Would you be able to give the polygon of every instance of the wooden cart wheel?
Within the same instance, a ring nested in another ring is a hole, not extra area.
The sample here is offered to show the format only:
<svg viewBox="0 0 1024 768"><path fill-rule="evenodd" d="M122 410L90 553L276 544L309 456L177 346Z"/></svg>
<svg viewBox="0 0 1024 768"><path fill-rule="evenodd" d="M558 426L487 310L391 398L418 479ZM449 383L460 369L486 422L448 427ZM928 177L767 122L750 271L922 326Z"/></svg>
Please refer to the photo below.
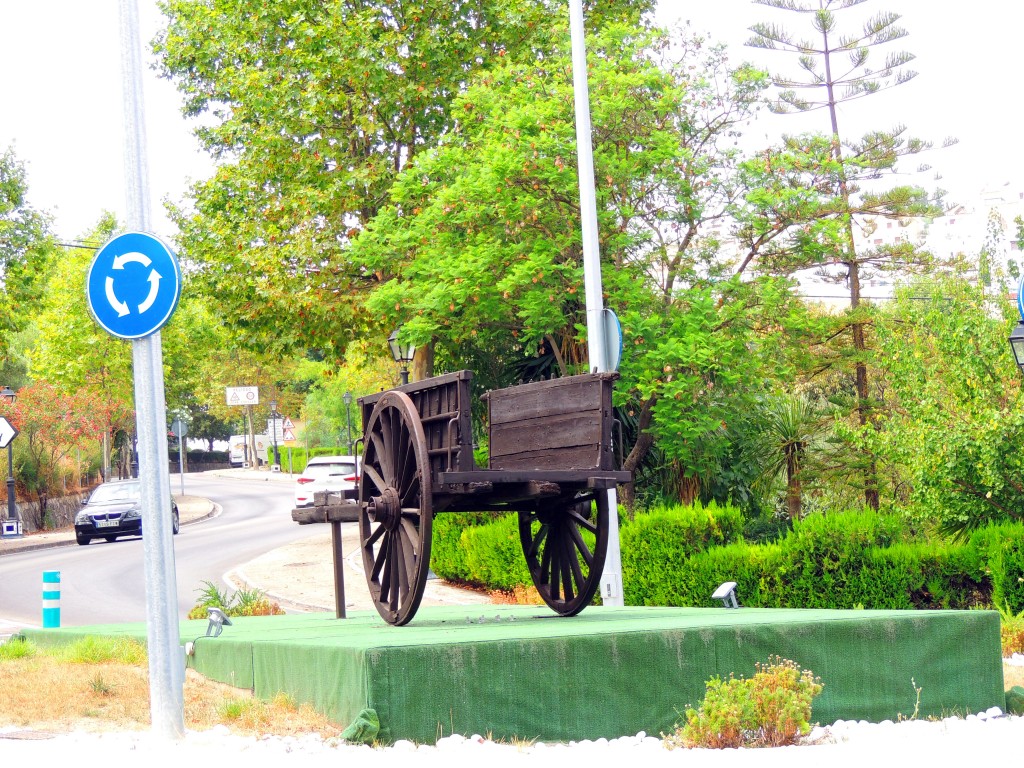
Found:
<svg viewBox="0 0 1024 768"><path fill-rule="evenodd" d="M379 614L392 625L404 625L412 619L422 599L429 570L432 518L431 480L427 443L418 412L411 399L404 393L391 391L381 397L372 411L364 433L364 453L359 484L359 522L363 564L371 597Z"/></svg>
<svg viewBox="0 0 1024 768"><path fill-rule="evenodd" d="M534 585L547 605L564 617L576 615L590 604L597 590L604 567L608 542L608 502L606 490L584 492L566 502L519 513L520 539Z"/></svg>

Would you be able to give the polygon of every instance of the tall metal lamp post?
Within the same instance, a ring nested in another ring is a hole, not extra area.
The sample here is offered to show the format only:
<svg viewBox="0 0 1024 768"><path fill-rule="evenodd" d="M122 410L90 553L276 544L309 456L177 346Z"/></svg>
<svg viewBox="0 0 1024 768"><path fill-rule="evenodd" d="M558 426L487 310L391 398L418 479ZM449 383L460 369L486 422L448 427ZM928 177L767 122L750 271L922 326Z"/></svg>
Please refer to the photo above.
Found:
<svg viewBox="0 0 1024 768"><path fill-rule="evenodd" d="M400 329L395 329L389 337L388 342L394 360L402 366L401 371L401 384L408 384L409 379L408 364L413 360L415 352L415 345L411 343L403 344L399 341L399 333Z"/></svg>
<svg viewBox="0 0 1024 768"><path fill-rule="evenodd" d="M274 457L274 464L276 467L280 467L280 461L277 440L277 426L278 414L276 410L277 400L270 400L271 418L271 423Z"/></svg>
<svg viewBox="0 0 1024 768"><path fill-rule="evenodd" d="M7 445L8 459L8 474L6 485L8 504L8 520L14 522L15 528L15 535L20 534L21 526L16 504L15 491L15 481L13 471L13 441ZM15 391L8 386L4 386L0 393L0 397L10 404L14 403L17 397Z"/></svg>
<svg viewBox="0 0 1024 768"><path fill-rule="evenodd" d="M347 441L348 443L349 455L353 455L353 443L351 429L351 406L353 397L350 391L346 391L342 397L346 407Z"/></svg>

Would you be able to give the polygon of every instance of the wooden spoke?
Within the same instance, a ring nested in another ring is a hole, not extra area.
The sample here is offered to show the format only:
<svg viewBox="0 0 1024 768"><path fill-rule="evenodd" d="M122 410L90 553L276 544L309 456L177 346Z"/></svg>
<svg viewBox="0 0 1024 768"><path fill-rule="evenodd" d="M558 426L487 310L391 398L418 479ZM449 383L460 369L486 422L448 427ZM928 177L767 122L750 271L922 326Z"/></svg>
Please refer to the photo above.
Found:
<svg viewBox="0 0 1024 768"><path fill-rule="evenodd" d="M365 429L365 446L359 490L359 520L363 562L370 593L378 613L391 624L404 625L412 619L422 599L428 572L433 511L427 445L419 415L409 397L401 392L392 391L385 394L376 404Z"/></svg>
<svg viewBox="0 0 1024 768"><path fill-rule="evenodd" d="M519 513L520 540L534 584L546 604L558 613L565 616L575 615L589 605L597 591L604 566L608 540L608 512L607 493L600 491L587 492L546 507Z"/></svg>

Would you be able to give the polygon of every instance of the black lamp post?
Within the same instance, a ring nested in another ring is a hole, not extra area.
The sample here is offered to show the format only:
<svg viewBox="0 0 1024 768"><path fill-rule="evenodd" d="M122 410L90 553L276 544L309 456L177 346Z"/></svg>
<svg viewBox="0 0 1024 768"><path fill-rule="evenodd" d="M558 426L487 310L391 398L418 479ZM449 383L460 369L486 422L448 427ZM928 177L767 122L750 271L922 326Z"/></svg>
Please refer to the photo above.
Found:
<svg viewBox="0 0 1024 768"><path fill-rule="evenodd" d="M277 400L271 400L270 402L273 439L274 463L275 466L280 467L280 461L276 434L277 432L277 421L278 415L276 411Z"/></svg>
<svg viewBox="0 0 1024 768"><path fill-rule="evenodd" d="M345 404L346 408L347 438L349 451L349 455L353 455L353 443L351 429L351 406L353 398L350 391L346 391L343 396L343 400Z"/></svg>
<svg viewBox="0 0 1024 768"><path fill-rule="evenodd" d="M7 445L8 459L8 474L6 485L8 504L8 520L15 522L15 533L19 534L21 530L15 496L15 481L13 471L13 441ZM0 393L0 398L3 398L7 403L12 404L16 401L16 393L8 386L4 386Z"/></svg>
<svg viewBox="0 0 1024 768"><path fill-rule="evenodd" d="M413 360L415 352L415 345L411 343L403 344L399 341L399 329L395 329L389 337L388 342L394 360L402 366L401 371L401 384L408 384L408 364Z"/></svg>
<svg viewBox="0 0 1024 768"><path fill-rule="evenodd" d="M1024 372L1024 320L1020 320L1011 333L1009 339L1009 343L1016 362L1021 371Z"/></svg>

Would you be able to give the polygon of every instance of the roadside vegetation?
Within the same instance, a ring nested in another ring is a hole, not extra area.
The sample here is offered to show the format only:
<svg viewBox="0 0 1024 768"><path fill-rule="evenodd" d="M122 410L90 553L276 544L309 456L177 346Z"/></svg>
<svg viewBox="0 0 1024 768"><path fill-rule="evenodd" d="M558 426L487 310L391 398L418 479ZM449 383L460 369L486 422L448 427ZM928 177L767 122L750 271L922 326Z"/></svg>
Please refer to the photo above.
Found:
<svg viewBox="0 0 1024 768"><path fill-rule="evenodd" d="M32 730L65 732L76 729L97 731L149 729L150 723L149 674L145 647L136 641L89 637L68 645L43 648L25 640L13 639L0 646L0 690L4 691L5 706L0 714L0 726L14 726ZM186 729L201 731L220 725L243 735L277 734L288 735L315 733L327 738L339 735L343 727L331 722L308 706L300 706L282 695L267 703L253 697L250 692L215 683L187 669L184 691L184 713Z"/></svg>
<svg viewBox="0 0 1024 768"><path fill-rule="evenodd" d="M203 582L198 602L188 613L187 619L205 619L208 615L208 609L212 607L222 610L228 617L250 616L282 615L286 612L260 589L241 589L232 593L207 580Z"/></svg>

